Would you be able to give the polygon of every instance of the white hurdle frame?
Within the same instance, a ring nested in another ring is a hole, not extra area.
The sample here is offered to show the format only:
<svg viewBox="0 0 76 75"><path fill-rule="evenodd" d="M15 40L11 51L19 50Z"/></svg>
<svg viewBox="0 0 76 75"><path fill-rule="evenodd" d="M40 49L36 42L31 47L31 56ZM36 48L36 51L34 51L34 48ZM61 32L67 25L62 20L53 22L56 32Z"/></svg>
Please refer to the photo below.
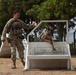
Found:
<svg viewBox="0 0 76 75"><path fill-rule="evenodd" d="M47 22L65 22L67 27L67 30L66 30L68 36L68 21L69 20L43 20L39 23L38 24L28 35L27 38L27 43L28 41L27 46L26 54L26 58L25 62L26 62L24 70L29 70L30 68L30 62L28 58L29 54L28 55L29 51L29 35L36 29L42 24L40 23ZM70 58L69 56L67 63L68 64L67 67L68 71L70 69L71 71L73 68L72 69L71 58L70 50L69 45L68 46L69 50L69 54ZM67 35L66 43L67 42L68 44L68 37Z"/></svg>

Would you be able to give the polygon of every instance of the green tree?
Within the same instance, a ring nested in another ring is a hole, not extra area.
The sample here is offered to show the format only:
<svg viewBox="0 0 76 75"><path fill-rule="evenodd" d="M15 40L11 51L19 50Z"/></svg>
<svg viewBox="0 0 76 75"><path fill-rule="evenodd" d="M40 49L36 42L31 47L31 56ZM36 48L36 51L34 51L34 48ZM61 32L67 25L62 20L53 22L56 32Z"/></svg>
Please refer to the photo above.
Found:
<svg viewBox="0 0 76 75"><path fill-rule="evenodd" d="M76 8L75 10L76 6L76 1L74 0L46 0L39 5L33 5L33 8L29 9L28 12L32 15L36 17L38 21L45 20L58 20L56 19L61 20L68 20L74 17L75 15L76 17L75 12L76 14ZM62 33L63 35L62 31L63 31L64 24L63 22L63 27L59 25L61 23L56 24L58 25L57 28L58 28L59 36L60 37L59 40L62 40L62 35L63 37Z"/></svg>
<svg viewBox="0 0 76 75"><path fill-rule="evenodd" d="M8 0L0 0L0 35L2 32L3 27L9 18L10 16L8 10L9 5L10 7L10 1ZM7 7L7 8L6 9L6 7Z"/></svg>
<svg viewBox="0 0 76 75"><path fill-rule="evenodd" d="M28 10L32 8L34 4L35 5L40 5L42 1L43 2L45 0L0 0L0 30L1 28L0 33L1 35L2 31L2 30L7 21L12 17L12 14L13 10L17 9L21 10L21 17L20 17L23 21L25 18L25 16L24 16ZM33 15L32 14L32 16L33 16Z"/></svg>
<svg viewBox="0 0 76 75"><path fill-rule="evenodd" d="M39 6L38 5L33 5L33 8L29 9L28 11L31 14L37 17L37 19L43 20L43 19L62 19L63 20L63 19L70 19L70 18L73 18L75 16L76 10L75 8L76 8L76 1L75 0L44 0L44 2L42 2ZM35 14L35 11L36 11L36 13L38 13L38 14ZM37 9L36 9L37 8ZM37 11L36 10L37 10ZM33 14L32 13L33 13Z"/></svg>
<svg viewBox="0 0 76 75"><path fill-rule="evenodd" d="M63 19L69 20L69 19L74 17L76 12L76 0L0 0L0 28L4 28L3 27L8 20L12 17L12 14L13 10L18 9L22 10L21 11L21 19L23 19L26 17L24 16L26 13L27 11L27 15L28 14L34 17L38 22L42 20L53 20L57 19L55 20L59 19L62 20L60 19L64 20ZM60 28L62 27L57 27ZM61 34L63 33L58 33ZM58 30L60 30L59 28Z"/></svg>

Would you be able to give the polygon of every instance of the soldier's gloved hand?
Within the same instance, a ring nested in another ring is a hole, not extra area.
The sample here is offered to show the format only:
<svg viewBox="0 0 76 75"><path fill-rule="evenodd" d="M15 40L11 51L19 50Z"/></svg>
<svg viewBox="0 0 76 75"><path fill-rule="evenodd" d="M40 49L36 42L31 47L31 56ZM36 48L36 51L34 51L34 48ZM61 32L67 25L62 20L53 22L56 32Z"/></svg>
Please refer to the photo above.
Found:
<svg viewBox="0 0 76 75"><path fill-rule="evenodd" d="M37 24L34 20L33 23L34 27L38 25Z"/></svg>

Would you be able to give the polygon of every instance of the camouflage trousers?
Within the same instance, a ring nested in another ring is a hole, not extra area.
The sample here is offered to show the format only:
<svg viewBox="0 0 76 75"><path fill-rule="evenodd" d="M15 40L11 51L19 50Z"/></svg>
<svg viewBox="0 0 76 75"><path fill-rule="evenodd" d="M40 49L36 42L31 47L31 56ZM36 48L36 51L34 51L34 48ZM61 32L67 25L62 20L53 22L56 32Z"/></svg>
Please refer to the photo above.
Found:
<svg viewBox="0 0 76 75"><path fill-rule="evenodd" d="M11 41L10 39L11 51L11 57L13 61L16 61L16 51L17 49L20 59L22 59L24 58L24 47L21 39L12 39Z"/></svg>

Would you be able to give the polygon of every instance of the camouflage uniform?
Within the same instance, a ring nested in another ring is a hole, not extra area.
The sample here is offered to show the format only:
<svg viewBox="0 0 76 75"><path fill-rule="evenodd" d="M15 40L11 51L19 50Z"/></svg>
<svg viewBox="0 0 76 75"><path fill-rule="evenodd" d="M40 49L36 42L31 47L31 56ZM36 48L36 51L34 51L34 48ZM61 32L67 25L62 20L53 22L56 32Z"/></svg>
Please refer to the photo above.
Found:
<svg viewBox="0 0 76 75"><path fill-rule="evenodd" d="M13 17L12 19L11 19L6 24L4 28L2 33L2 36L4 40L6 38L6 33L7 33L7 31L9 30L9 39L10 39L10 45L11 45L11 57L14 63L16 61L16 48L17 48L19 55L19 56L22 59L24 58L24 46L23 46L22 40L19 37L20 34L22 33L22 28L25 28L26 29L26 28L30 28L28 26L26 26L26 24L22 21L19 18L17 21L14 21ZM13 26L11 27L11 26ZM22 60L22 61L24 61ZM22 62L23 63L23 62ZM24 65L24 64L23 65Z"/></svg>

